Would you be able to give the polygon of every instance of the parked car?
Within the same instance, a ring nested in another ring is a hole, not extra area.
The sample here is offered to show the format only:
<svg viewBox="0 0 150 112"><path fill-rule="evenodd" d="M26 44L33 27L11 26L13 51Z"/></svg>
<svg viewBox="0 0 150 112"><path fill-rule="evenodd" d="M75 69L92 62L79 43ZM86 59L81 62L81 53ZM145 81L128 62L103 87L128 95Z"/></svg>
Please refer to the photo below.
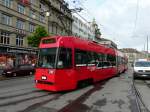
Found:
<svg viewBox="0 0 150 112"><path fill-rule="evenodd" d="M139 78L150 78L150 61L135 61L133 65L133 73L134 79Z"/></svg>
<svg viewBox="0 0 150 112"><path fill-rule="evenodd" d="M16 67L11 68L7 69L4 70L2 74L2 75L7 76L19 76L26 75L30 75L34 74L35 70L34 66L33 66L30 64L22 64L24 65L19 65Z"/></svg>

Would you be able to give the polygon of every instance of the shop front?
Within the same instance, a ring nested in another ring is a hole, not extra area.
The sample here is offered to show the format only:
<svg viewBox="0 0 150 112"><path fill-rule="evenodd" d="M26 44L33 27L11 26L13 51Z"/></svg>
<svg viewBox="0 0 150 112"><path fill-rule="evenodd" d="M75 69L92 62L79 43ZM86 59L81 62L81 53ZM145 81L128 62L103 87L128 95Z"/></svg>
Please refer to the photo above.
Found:
<svg viewBox="0 0 150 112"><path fill-rule="evenodd" d="M34 66L36 64L38 55L38 49L28 48L22 48L18 47L20 48L9 46L0 46L0 74L4 69L11 68L17 66L21 64L32 64Z"/></svg>

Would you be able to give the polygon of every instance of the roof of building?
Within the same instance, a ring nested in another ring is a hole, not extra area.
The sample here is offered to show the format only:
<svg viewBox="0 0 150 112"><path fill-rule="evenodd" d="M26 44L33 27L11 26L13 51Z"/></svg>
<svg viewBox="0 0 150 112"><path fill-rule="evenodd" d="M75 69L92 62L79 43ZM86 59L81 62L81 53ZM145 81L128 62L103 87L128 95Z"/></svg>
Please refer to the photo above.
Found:
<svg viewBox="0 0 150 112"><path fill-rule="evenodd" d="M124 48L122 49L119 50L125 53L141 53L137 50L132 48Z"/></svg>

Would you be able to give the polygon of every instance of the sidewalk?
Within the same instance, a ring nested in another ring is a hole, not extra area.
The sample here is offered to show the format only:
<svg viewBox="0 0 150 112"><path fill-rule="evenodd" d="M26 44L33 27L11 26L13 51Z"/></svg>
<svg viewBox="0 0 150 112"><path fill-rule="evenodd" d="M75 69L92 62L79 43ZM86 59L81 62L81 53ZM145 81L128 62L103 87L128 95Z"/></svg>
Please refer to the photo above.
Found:
<svg viewBox="0 0 150 112"><path fill-rule="evenodd" d="M86 112L84 111L93 112L137 112L136 108L134 108L135 104L131 103L133 102L131 98L132 98L131 87L132 79L131 74L131 70L130 70L126 73L120 75L122 76L118 77L115 77L109 80L103 85L102 85L100 90L97 90L93 92L89 95L87 95L87 91L84 93L80 92L82 91L89 88L86 88L82 89L78 92L83 94L81 96L77 97L77 90L70 93L70 95L68 94L67 93L65 98L65 95L61 97L53 102L48 103L42 107L47 108L49 108L53 110L55 110L59 112ZM73 93L76 93L74 96ZM34 112L38 112L40 111L36 111ZM93 86L88 86L91 87ZM83 96L85 97L82 97Z"/></svg>
<svg viewBox="0 0 150 112"><path fill-rule="evenodd" d="M124 73L126 74L123 74L119 77L114 78L108 81L108 83L104 86L102 90L96 92L87 99L84 103L86 105L91 108L90 112L122 112L132 112L133 110L131 109L132 103L131 105L130 95L129 91L131 86L131 80L129 76L128 78L128 73Z"/></svg>

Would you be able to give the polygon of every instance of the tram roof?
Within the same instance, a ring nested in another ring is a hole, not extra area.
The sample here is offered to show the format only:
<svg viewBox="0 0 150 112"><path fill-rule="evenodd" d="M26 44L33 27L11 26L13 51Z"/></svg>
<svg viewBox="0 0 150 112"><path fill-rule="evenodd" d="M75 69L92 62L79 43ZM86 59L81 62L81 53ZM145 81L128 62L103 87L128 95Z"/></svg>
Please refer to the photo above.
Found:
<svg viewBox="0 0 150 112"><path fill-rule="evenodd" d="M47 44L45 45L41 43L40 46L40 48L44 48L44 47L46 48L54 46L57 47L61 46L68 47L72 47L83 50L93 51L103 53L110 54L114 55L115 54L115 50L113 48L109 48L105 46L95 42L85 39L77 37L71 36L48 36L50 37L46 37L42 38L42 40L49 39L56 39L56 42L55 43Z"/></svg>

